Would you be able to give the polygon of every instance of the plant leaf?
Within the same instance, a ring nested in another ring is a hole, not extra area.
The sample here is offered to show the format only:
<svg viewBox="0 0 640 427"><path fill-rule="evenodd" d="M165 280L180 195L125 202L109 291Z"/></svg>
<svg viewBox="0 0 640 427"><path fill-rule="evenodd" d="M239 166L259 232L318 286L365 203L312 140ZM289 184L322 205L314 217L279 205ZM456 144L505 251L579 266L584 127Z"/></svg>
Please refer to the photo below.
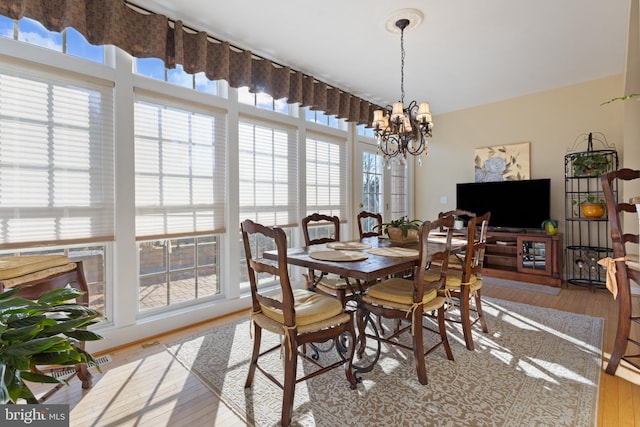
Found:
<svg viewBox="0 0 640 427"><path fill-rule="evenodd" d="M19 328L26 327L32 325L36 325L44 322L48 323L46 320L46 316L42 315L33 315L31 316L8 321L7 324L10 328Z"/></svg>
<svg viewBox="0 0 640 427"><path fill-rule="evenodd" d="M60 321L55 324L56 325L44 327L38 335L37 337L44 337L51 336L72 331L77 328L80 328L88 324L93 319L89 318L80 318L74 319Z"/></svg>
<svg viewBox="0 0 640 427"><path fill-rule="evenodd" d="M22 341L29 340L36 336L44 328L39 324L32 324L24 327L6 330L0 337L1 341L6 342L18 341Z"/></svg>
<svg viewBox="0 0 640 427"><path fill-rule="evenodd" d="M28 357L45 351L56 345L66 341L65 337L53 336L55 337L37 338L24 342L14 344L5 348L4 351L4 355L16 357Z"/></svg>
<svg viewBox="0 0 640 427"><path fill-rule="evenodd" d="M630 94L620 97L613 98L608 101L604 102L600 104L601 106L604 105L611 103L615 101L622 101L630 99L634 97L640 97L640 94L636 93L631 93L633 94ZM636 100L640 101L640 98Z"/></svg>
<svg viewBox="0 0 640 427"><path fill-rule="evenodd" d="M85 330L77 330L73 331L68 331L64 333L65 335L76 339L80 341L94 341L99 340L103 338L102 336L93 332Z"/></svg>
<svg viewBox="0 0 640 427"><path fill-rule="evenodd" d="M52 305L57 305L70 300L75 299L80 296L84 294L84 292L74 288L68 288L64 287L66 288L61 288L50 291L41 296L38 300L39 303L51 304Z"/></svg>
<svg viewBox="0 0 640 427"><path fill-rule="evenodd" d="M41 383L66 383L66 382L51 376L39 373L35 373L27 371L21 371L21 378L27 381Z"/></svg>

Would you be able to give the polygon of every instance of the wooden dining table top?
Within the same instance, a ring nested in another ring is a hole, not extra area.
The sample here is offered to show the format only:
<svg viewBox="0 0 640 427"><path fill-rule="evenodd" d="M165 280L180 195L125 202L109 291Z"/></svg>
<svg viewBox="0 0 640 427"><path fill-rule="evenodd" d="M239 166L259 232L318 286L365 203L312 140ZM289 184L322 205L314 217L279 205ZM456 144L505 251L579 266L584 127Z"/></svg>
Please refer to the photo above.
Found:
<svg viewBox="0 0 640 427"><path fill-rule="evenodd" d="M367 237L358 241L369 245L373 248L387 248L398 247L417 250L415 256L388 256L369 253L366 259L358 261L336 261L315 259L310 255L314 252L331 250L326 244L322 244L288 249L287 254L289 264L334 274L366 282L370 282L377 279L413 268L419 258L417 254L418 242L397 244L388 239L380 237ZM428 244L428 254L434 254L445 249L445 237L439 234L429 235ZM463 236L457 236L452 241L451 252L461 251L467 243ZM270 260L277 260L277 250L264 251L263 257ZM370 248L358 250L366 253Z"/></svg>

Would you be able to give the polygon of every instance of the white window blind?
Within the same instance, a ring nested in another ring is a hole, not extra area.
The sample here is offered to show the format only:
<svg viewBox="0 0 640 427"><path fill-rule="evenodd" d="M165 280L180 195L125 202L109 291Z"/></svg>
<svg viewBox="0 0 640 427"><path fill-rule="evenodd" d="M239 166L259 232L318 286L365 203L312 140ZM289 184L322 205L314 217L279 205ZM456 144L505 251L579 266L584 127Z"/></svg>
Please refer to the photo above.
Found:
<svg viewBox="0 0 640 427"><path fill-rule="evenodd" d="M407 169L404 165L397 162L392 162L391 169L391 215L392 219L397 219L408 215L408 211L407 188L408 184L407 179Z"/></svg>
<svg viewBox="0 0 640 427"><path fill-rule="evenodd" d="M113 89L110 83L89 82L50 70L38 70L5 63L0 66L0 249L51 244L67 244L114 240L114 152L113 129Z"/></svg>
<svg viewBox="0 0 640 427"><path fill-rule="evenodd" d="M135 105L135 172L136 238L140 240L215 233L224 231L224 209L226 200L225 169L226 118L224 113L201 111L187 105L169 105L163 101L164 105L139 97Z"/></svg>
<svg viewBox="0 0 640 427"><path fill-rule="evenodd" d="M297 144L296 129L276 124L251 120L241 120L239 124L239 204L240 220L250 219L267 226L277 225L283 227L296 226L298 222L297 201L297 184L298 180L297 159Z"/></svg>
<svg viewBox="0 0 640 427"><path fill-rule="evenodd" d="M306 142L306 201L307 215L317 212L322 214L338 216L342 222L347 222L347 178L346 155L346 142L331 139L324 137L309 137Z"/></svg>

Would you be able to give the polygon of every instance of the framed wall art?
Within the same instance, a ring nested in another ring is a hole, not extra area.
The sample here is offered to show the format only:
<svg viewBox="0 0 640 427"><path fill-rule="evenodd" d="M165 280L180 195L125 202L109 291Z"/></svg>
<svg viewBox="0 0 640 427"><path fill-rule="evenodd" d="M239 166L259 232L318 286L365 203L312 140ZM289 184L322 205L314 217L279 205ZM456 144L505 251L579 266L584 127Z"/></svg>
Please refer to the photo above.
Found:
<svg viewBox="0 0 640 427"><path fill-rule="evenodd" d="M489 182L513 180L526 180L530 179L530 142L519 143L481 148L475 149L475 182Z"/></svg>

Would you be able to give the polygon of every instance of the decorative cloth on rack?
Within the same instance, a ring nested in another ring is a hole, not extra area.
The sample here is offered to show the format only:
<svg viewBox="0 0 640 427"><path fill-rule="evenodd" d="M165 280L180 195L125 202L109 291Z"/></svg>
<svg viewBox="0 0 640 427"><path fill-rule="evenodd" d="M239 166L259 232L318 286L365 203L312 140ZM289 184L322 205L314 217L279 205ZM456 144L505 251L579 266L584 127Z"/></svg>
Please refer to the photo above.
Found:
<svg viewBox="0 0 640 427"><path fill-rule="evenodd" d="M616 275L617 270L616 263L618 261L625 261L625 257L620 257L614 259L610 257L606 257L601 259L596 262L602 266L606 269L606 287L612 294L614 299L617 299L618 289Z"/></svg>

